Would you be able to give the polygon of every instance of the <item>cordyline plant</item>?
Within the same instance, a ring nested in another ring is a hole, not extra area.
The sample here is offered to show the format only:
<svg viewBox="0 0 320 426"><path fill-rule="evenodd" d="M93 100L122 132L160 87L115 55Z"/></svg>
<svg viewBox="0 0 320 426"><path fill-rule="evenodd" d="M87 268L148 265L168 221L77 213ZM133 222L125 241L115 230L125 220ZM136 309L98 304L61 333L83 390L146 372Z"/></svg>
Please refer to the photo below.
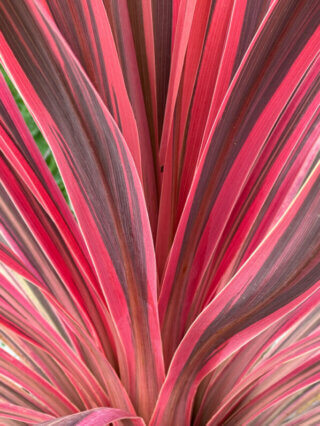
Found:
<svg viewBox="0 0 320 426"><path fill-rule="evenodd" d="M320 424L320 318L318 305L320 293L320 139L319 135L320 3L315 0L0 0L0 60L52 150L70 201L65 200L23 119L3 78L0 83L1 217L0 340L5 344L0 356L0 424L92 425L121 424L162 426L207 425L305 425Z"/></svg>

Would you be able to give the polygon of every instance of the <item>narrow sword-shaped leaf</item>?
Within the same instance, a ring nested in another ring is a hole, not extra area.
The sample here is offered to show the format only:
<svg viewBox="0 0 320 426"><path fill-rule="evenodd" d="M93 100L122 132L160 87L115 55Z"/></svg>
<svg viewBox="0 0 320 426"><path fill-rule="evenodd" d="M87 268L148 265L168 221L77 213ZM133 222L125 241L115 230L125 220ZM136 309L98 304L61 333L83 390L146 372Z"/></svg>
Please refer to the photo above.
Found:
<svg viewBox="0 0 320 426"><path fill-rule="evenodd" d="M0 275L0 321L4 327L34 345L45 350L63 369L65 373L77 389L85 404L98 404L108 403L108 399L105 391L97 378L93 376L88 367L84 362L61 337L50 324L19 289L14 287L4 276Z"/></svg>
<svg viewBox="0 0 320 426"><path fill-rule="evenodd" d="M177 2L173 0L169 0L165 2L160 2L156 0L152 0L152 10L154 34L155 58L156 80L157 96L158 129L162 129L164 113L165 109L170 70L171 60L172 32L172 24L173 4Z"/></svg>
<svg viewBox="0 0 320 426"><path fill-rule="evenodd" d="M272 3L271 0L248 0L246 1L240 0L235 1L228 30L228 35L220 58L219 69L213 92L209 111L207 112L205 128L203 132L200 153L202 153L206 142L221 104L229 86L241 62L261 23L266 17L268 10Z"/></svg>
<svg viewBox="0 0 320 426"><path fill-rule="evenodd" d="M218 76L226 83L224 71L219 68L222 54L229 44L238 54L238 60L242 58L250 41L253 37L255 30L266 12L269 2L264 0L227 2L222 0L213 2L198 2L194 16L194 24L190 34L179 90L179 99L176 103L170 137L166 147L166 153L162 152L161 164L165 164L161 195L158 228L162 230L157 236L157 258L160 263L159 270L161 271L179 221L190 187L196 166L201 145L202 138ZM232 56L228 55L229 64L233 64ZM201 8L209 10L198 15ZM199 26L200 32L194 31ZM230 85L227 81L226 88ZM164 227L168 232L163 232Z"/></svg>
<svg viewBox="0 0 320 426"><path fill-rule="evenodd" d="M163 385L151 423L156 424L175 422L190 418L193 398L200 382L206 375L247 342L295 308L319 289L320 275L320 256L319 246L320 224L319 215L320 163L307 182L294 202L281 220L228 285L219 293L191 326L176 352Z"/></svg>
<svg viewBox="0 0 320 426"><path fill-rule="evenodd" d="M78 394L77 389L70 381L63 371L63 366L61 369L58 365L43 348L33 346L30 342L26 341L15 333L7 329L1 331L1 339L12 351L24 364L42 377L47 380L57 389L61 391L64 395L68 395L68 399L80 410L84 410L85 407ZM17 395L11 392L9 395L8 402L17 403ZM22 404L24 406L29 406L31 398L27 397L28 403L24 400ZM6 392L8 392L8 388L6 388Z"/></svg>
<svg viewBox="0 0 320 426"><path fill-rule="evenodd" d="M272 129L286 105L289 98L308 68L314 61L317 55L320 32L317 26L312 1L306 1L302 4L292 1L289 8L286 0L273 3L268 18L260 29L255 42L248 51L235 77L222 106L196 172L184 211L182 215L164 275L159 304L160 315L165 345L165 355L168 361L186 329L183 324L198 283L199 278L208 266L216 249L230 214ZM262 75L268 72L268 78L262 80Z"/></svg>
<svg viewBox="0 0 320 426"><path fill-rule="evenodd" d="M179 11L172 52L172 56L169 80L168 87L167 100L165 109L163 126L161 135L160 156L160 162L163 162L166 153L166 149L170 135L173 119L173 115L178 93L180 80L183 69L184 61L186 53L194 15L196 7L196 0L181 0L179 7Z"/></svg>
<svg viewBox="0 0 320 426"><path fill-rule="evenodd" d="M117 375L108 362L87 333L83 331L79 325L70 317L69 313L65 312L58 302L47 292L37 280L20 264L18 259L11 253L3 248L0 252L0 257L1 261L8 265L13 270L20 274L40 288L43 294L55 309L56 313L67 328L77 336L81 350L84 355L83 360L99 382L106 390L112 404L116 407L128 409L132 409L130 402Z"/></svg>
<svg viewBox="0 0 320 426"><path fill-rule="evenodd" d="M300 366L294 370L260 394L259 394L247 404L245 404L231 416L229 421L225 424L233 424L237 422L240 417L245 424L248 424L252 421L261 413L278 402L294 394L315 383L319 383L320 377L320 356L316 355L311 357ZM209 426L213 426L215 423L208 422Z"/></svg>
<svg viewBox="0 0 320 426"><path fill-rule="evenodd" d="M91 331L92 336L95 336L98 346L102 345L109 359L114 362L114 354L109 340L111 323L109 314L106 307L101 302L95 288L89 285L89 292L83 278L72 265L69 255L65 249L64 240L60 238L53 223L48 218L44 212L37 204L28 189L18 179L14 182L17 177L11 173L5 164L1 161L3 171L7 171L5 179L9 190L15 198L15 205L3 192L0 207L3 224L7 238L22 257L36 273L50 292L61 300L64 305L80 322L84 322ZM15 209L20 207L26 223ZM88 321L88 312L94 322ZM50 245L52 241L56 241L54 245ZM35 217L34 212L39 212ZM98 331L98 339L95 327ZM91 295L93 295L94 304ZM65 274L68 270L69 274Z"/></svg>
<svg viewBox="0 0 320 426"><path fill-rule="evenodd" d="M151 226L155 236L156 226L156 221L158 214L158 187L157 183L159 179L158 166L158 142L156 132L153 127L149 128L147 114L151 112L146 110L142 86L143 81L140 80L139 70L133 35L131 25L127 0L104 0L104 4L107 12L116 45L124 79L137 124L141 149L141 160L144 167L145 178L149 181L144 184L146 199L152 202L148 202Z"/></svg>
<svg viewBox="0 0 320 426"><path fill-rule="evenodd" d="M188 103L192 95L194 81L201 55L206 29L207 20L213 7L212 2L206 1L200 2L184 2L180 5L174 44L172 54L172 63L168 91L168 100L166 105L160 150L160 171L163 177L161 185L161 191L156 248L158 271L161 276L175 229L174 223L176 207L171 199L176 199L178 190L176 181L179 173L177 163L179 159L180 145L179 136L182 131L188 109Z"/></svg>
<svg viewBox="0 0 320 426"><path fill-rule="evenodd" d="M144 426L145 422L140 418L136 416L130 414L118 409L110 408L98 408L75 414L54 420L50 420L41 424L44 426L60 426L69 425L86 426L104 426L117 421L125 420L127 424L135 426Z"/></svg>
<svg viewBox="0 0 320 426"><path fill-rule="evenodd" d="M40 1L52 16L58 28L82 66L90 80L100 95L116 122L124 137L129 148L141 178L141 157L138 133L131 105L127 94L117 53L107 15L102 0L92 1L79 1L75 3L68 0L64 2L41 0Z"/></svg>
<svg viewBox="0 0 320 426"><path fill-rule="evenodd" d="M0 140L0 148L9 162L31 191L33 195L49 215L53 222L47 221L45 227L47 232L52 229L52 237L54 241L60 234L63 244L59 243L60 252L70 266L66 269L73 275L77 275L74 279L83 296L98 333L102 345L111 363L115 364L115 356L113 344L114 337L111 333L112 323L104 303L101 290L82 236L78 227L71 213L41 156L34 141L29 133L16 105L5 84L4 80L0 77L0 109L1 117ZM30 229L34 228L35 224L31 219L29 223ZM24 191L27 187L21 184L19 189ZM71 267L72 263L76 264L75 268ZM18 185L19 180L15 181Z"/></svg>
<svg viewBox="0 0 320 426"><path fill-rule="evenodd" d="M287 421L290 425L289 419L299 417L298 413L306 414L310 411L312 411L312 407L318 399L320 387L320 385L316 383L302 390L299 394L295 394L285 399L274 405L270 408L264 411L261 415L257 417L257 421L264 420L265 416L273 422L275 418L281 422Z"/></svg>
<svg viewBox="0 0 320 426"><path fill-rule="evenodd" d="M237 411L237 404L241 395L245 395L246 403L253 399L248 391L249 391L255 395L256 392L260 392L258 380L264 384L266 380L270 381L270 377L274 379L272 383L278 383L281 377L287 376L289 367L289 372L295 369L302 363L314 356L320 347L319 332L315 332L306 338L299 341L275 356L268 359L263 362L237 386L232 391L226 399L220 406L216 413L210 419L211 425L221 421L228 412ZM282 374L282 365L286 364L284 371Z"/></svg>
<svg viewBox="0 0 320 426"><path fill-rule="evenodd" d="M67 398L42 378L24 365L18 360L11 356L1 349L0 350L0 375L11 379L14 383L19 385L30 392L35 399L37 399L42 403L39 407L40 410L45 411L49 414L57 416L66 415L77 411L77 407L73 406Z"/></svg>
<svg viewBox="0 0 320 426"><path fill-rule="evenodd" d="M154 31L152 12L152 0L145 0L141 2L136 2L128 1L126 6L124 0L119 7L126 9L129 16L131 29L136 53L136 58L138 66L146 111L149 127L150 136L155 150L159 143L158 141L159 135L157 108L156 66L155 59Z"/></svg>
<svg viewBox="0 0 320 426"><path fill-rule="evenodd" d="M123 344L123 352L118 354L122 379L139 413L149 416L163 378L163 363L156 302L156 271L151 232L140 182L130 154L115 123L52 22L34 1L24 2L4 2L1 6L1 24L4 30L1 40L1 54L5 63L31 110L34 114L56 157L81 229L84 235L112 316ZM148 386L149 398L147 402L144 397L144 386ZM27 39L34 48L31 52L25 44ZM43 72L35 71L40 63ZM17 66L17 56L22 66ZM66 114L71 117L70 121L65 119ZM48 57L49 51L55 55Z"/></svg>
<svg viewBox="0 0 320 426"><path fill-rule="evenodd" d="M19 423L21 422L31 424L38 424L42 422L50 421L53 417L53 416L30 409L22 407L18 405L8 403L0 400L0 419L2 418L9 422L9 419L13 419L18 421ZM8 422L3 424L9 424Z"/></svg>
<svg viewBox="0 0 320 426"><path fill-rule="evenodd" d="M301 176L300 185L295 182L298 176L303 171L306 158L313 152L315 156L320 147L318 138L319 132L317 124L319 120L318 106L320 101L319 90L320 81L316 79L320 62L320 57L311 67L302 81L297 91L288 103L282 116L272 131L264 148L252 171L249 179L233 209L232 213L213 256L199 281L194 299L190 310L188 324L195 318L195 312L199 312L225 284L245 261L261 241L295 196L303 181ZM292 191L292 187L296 187L296 192Z"/></svg>
<svg viewBox="0 0 320 426"><path fill-rule="evenodd" d="M320 407L316 405L316 407L312 409L305 413L296 416L295 419L288 422L287 423L288 426L299 426L303 424L312 424L317 425L320 421Z"/></svg>
<svg viewBox="0 0 320 426"><path fill-rule="evenodd" d="M70 313L87 327L96 338L96 333L88 316L84 302L82 298L79 294L79 289L82 278L78 276L73 280L69 275L72 268L70 262L65 262L61 253L63 250L63 245L58 241L54 226L50 221L46 220L45 214L35 203L29 190L23 186L21 182L15 180L14 171L10 169L3 158L0 158L0 163L3 174L2 179L4 185L7 190L14 198L15 205L8 211L9 202L4 203L5 199L3 194L0 209L5 220L4 226L7 227L7 232L15 232L12 228L20 229L24 226L21 222L18 211L10 224L9 216L14 216L15 207L26 217L26 221L29 226L28 231L34 232L35 240L40 244L33 246L34 250L38 249L49 252L51 256L51 267L58 276L55 281L49 281L52 293L61 300L63 300ZM48 260L36 269L45 271L48 267ZM34 262L32 267L36 268L36 264L37 253L33 253ZM46 235L46 229L54 228L50 235ZM21 244L23 238L19 241L19 233L16 237L17 244ZM25 239L32 240L26 236ZM68 284L63 286L63 282ZM75 284L79 282L79 287ZM20 189L24 188L24 192ZM6 216L5 209L8 215Z"/></svg>
<svg viewBox="0 0 320 426"><path fill-rule="evenodd" d="M143 184L151 223L154 229L157 213L157 196L152 154L152 149L149 138L146 134L138 129L134 112L127 91L114 40L106 11L102 0L95 1L65 2L41 0L52 14L56 24L103 100L119 127L129 148Z"/></svg>
<svg viewBox="0 0 320 426"><path fill-rule="evenodd" d="M316 294L313 297L308 299L293 311L288 314L275 324L271 326L265 331L249 342L233 355L220 367L212 372L210 381L205 388L206 383L204 382L200 385L196 396L197 414L194 421L196 425L206 423L216 411L222 409L224 398L228 398L231 391L241 382L246 381L249 372L259 370L260 362L263 353L268 360L272 353L270 346L275 346L275 341L279 340L284 335L290 335L301 326L304 322L309 323L308 318L316 316L317 299ZM298 335L294 341L299 341L299 338L304 337Z"/></svg>

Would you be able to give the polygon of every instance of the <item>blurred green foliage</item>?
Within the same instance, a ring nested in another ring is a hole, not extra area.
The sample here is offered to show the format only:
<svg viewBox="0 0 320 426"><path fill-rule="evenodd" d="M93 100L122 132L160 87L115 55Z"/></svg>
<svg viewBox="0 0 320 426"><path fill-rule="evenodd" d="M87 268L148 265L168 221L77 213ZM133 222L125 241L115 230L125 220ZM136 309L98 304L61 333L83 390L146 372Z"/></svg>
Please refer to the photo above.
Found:
<svg viewBox="0 0 320 426"><path fill-rule="evenodd" d="M40 150L42 155L46 162L54 178L66 200L69 204L68 196L63 182L58 168L53 155L50 148L44 138L36 124L29 112L20 95L14 85L11 81L4 69L0 63L0 70L6 81L11 92L22 115L36 143Z"/></svg>

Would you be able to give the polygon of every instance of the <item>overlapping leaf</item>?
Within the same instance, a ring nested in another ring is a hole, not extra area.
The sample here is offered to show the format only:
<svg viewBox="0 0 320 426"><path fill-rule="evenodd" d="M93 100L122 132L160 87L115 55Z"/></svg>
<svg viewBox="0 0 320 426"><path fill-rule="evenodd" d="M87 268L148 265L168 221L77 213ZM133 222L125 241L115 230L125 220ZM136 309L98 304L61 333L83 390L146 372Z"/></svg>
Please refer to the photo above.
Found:
<svg viewBox="0 0 320 426"><path fill-rule="evenodd" d="M169 360L192 319L188 318L191 303L195 294L199 297L205 297L205 285L206 275L215 264L215 257L224 231L228 229L228 239L232 236L233 230L228 222L245 187L254 171L256 164L260 158L267 170L274 165L264 154L270 143L270 135L284 111L292 94L316 59L318 54L319 31L311 2L298 3L288 8L286 1L274 2L256 36L255 42L251 45L230 87L219 112L194 177L193 182L170 253L162 284L159 306L165 344L165 356Z"/></svg>
<svg viewBox="0 0 320 426"><path fill-rule="evenodd" d="M319 31L320 5L312 0L175 0L169 1L87 0L1 0L0 5L0 59L51 148L70 199L70 210L20 115L4 80L0 78L0 324L0 411L3 424L155 425L250 424L312 424L318 422L319 366L320 212Z"/></svg>
<svg viewBox="0 0 320 426"><path fill-rule="evenodd" d="M156 271L151 232L141 186L132 158L118 128L53 23L39 5L32 2L4 2L1 7L1 24L3 31L1 38L3 60L37 120L55 155L72 204L99 278L100 284L122 343L118 353L122 379L140 412L147 416L156 398L163 375L162 354L156 303ZM149 390L150 401L145 400L141 386L142 381ZM31 52L25 42L34 47ZM21 63L17 67L17 57Z"/></svg>
<svg viewBox="0 0 320 426"><path fill-rule="evenodd" d="M319 244L320 224L318 212L320 207L320 163L288 211L243 267L238 272L226 287L214 299L191 326L175 353L159 398L151 424L162 424L190 419L192 403L197 387L206 375L247 342L294 309L319 289L320 248Z"/></svg>

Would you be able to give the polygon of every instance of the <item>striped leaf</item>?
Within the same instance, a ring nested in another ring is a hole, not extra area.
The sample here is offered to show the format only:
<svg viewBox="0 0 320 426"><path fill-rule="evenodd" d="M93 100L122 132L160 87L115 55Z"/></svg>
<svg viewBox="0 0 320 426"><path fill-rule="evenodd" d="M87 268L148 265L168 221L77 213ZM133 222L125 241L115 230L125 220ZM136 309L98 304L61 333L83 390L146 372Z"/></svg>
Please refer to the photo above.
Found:
<svg viewBox="0 0 320 426"><path fill-rule="evenodd" d="M127 143L144 186L147 205L149 209L150 220L154 228L157 214L157 202L156 185L153 167L149 166L153 164L152 150L148 133L143 126L139 117L135 117L126 88L112 32L102 0L92 1L71 2L47 1L43 0L42 2L51 14L58 28L82 66L93 85L97 90L112 116L115 120ZM86 38L82 38L85 33Z"/></svg>
<svg viewBox="0 0 320 426"><path fill-rule="evenodd" d="M171 250L163 279L159 305L167 362L172 356L174 351L194 316L190 318L189 310L194 296L205 297L206 280L215 264L219 243L226 243L226 238L221 242L224 230L228 230L229 239L233 232L228 222L259 160L269 170L274 164L264 155L264 150L272 148L272 139L270 134L285 110L288 102L308 70L317 59L320 33L314 16L313 4L308 2L287 8L285 1L274 2L248 51L229 88L194 176L192 185ZM267 72L268 78L261 78ZM289 143L287 136L284 143Z"/></svg>
<svg viewBox="0 0 320 426"><path fill-rule="evenodd" d="M150 227L140 181L130 153L117 126L55 26L41 7L31 1L14 3L10 2L1 4L1 25L4 30L1 43L4 62L38 122L54 153L81 229L97 272L102 290L121 340L118 354L122 379L139 412L148 416L155 401L163 376L163 368L156 300L156 268ZM141 383L145 384L154 396L146 405ZM34 47L32 52L26 47L25 40ZM42 70L40 79L37 69L40 65ZM49 61L49 52L56 52ZM18 58L22 66L16 67ZM65 104L61 110L62 98Z"/></svg>
<svg viewBox="0 0 320 426"><path fill-rule="evenodd" d="M145 425L144 421L140 418L117 409L109 408L99 408L86 411L81 413L75 414L51 421L40 423L43 425L51 426L56 425L64 425L69 424L83 426L87 425L90 426L104 426L112 423L116 421L125 420L127 425L128 424L135 426L141 426Z"/></svg>
<svg viewBox="0 0 320 426"><path fill-rule="evenodd" d="M158 258L162 269L187 197L188 193L202 146L209 136L204 134L206 128L211 129L217 110L228 88L231 78L231 72L235 73L248 46L251 41L258 26L268 8L269 1L228 1L219 0L214 2L208 1L198 2L183 65L183 74L181 78L176 106L171 115L171 122L164 131L161 149L160 162L166 166L163 171L163 183L159 214L159 227L163 228L166 223L168 231L159 233L157 243ZM229 73L230 77L226 78Z"/></svg>
<svg viewBox="0 0 320 426"><path fill-rule="evenodd" d="M47 425L248 425L317 424L319 419L320 283L320 78L320 4L312 0L27 0L1 0L0 5L0 69L5 78L0 77L0 423L6 425L42 424Z"/></svg>
<svg viewBox="0 0 320 426"><path fill-rule="evenodd" d="M320 226L319 216L320 200L318 195L320 190L320 162L317 167L289 209L272 231L224 289L215 298L199 316L189 329L178 348L173 358L150 424L168 424L190 418L193 399L198 385L204 377L243 345L296 307L319 289L320 248L319 244Z"/></svg>

